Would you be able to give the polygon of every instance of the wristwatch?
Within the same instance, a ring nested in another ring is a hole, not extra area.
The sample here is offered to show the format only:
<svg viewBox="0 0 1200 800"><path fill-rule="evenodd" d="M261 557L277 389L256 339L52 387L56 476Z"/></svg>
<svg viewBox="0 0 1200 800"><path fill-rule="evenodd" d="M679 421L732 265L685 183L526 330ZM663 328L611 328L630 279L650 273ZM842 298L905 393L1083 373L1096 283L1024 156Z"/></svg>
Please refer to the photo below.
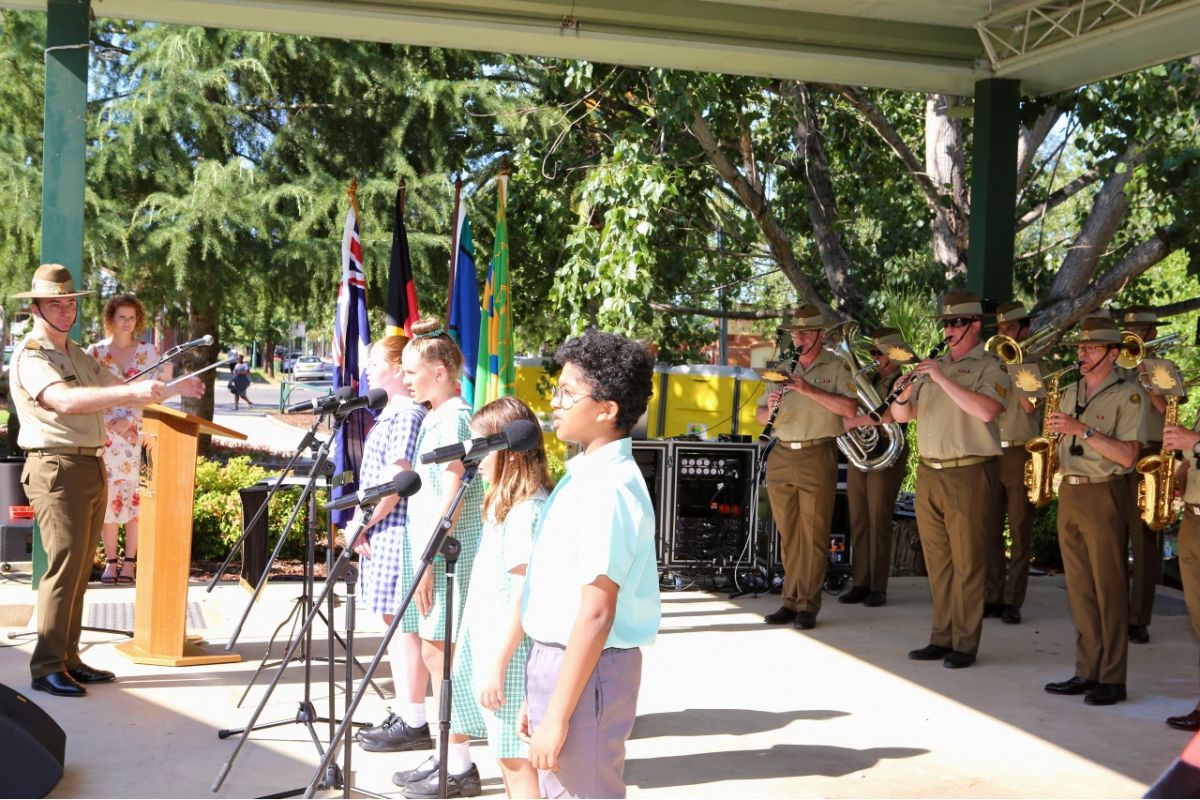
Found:
<svg viewBox="0 0 1200 800"><path fill-rule="evenodd" d="M1082 435L1082 439L1087 440L1091 438L1096 432L1091 426L1087 426Z"/></svg>

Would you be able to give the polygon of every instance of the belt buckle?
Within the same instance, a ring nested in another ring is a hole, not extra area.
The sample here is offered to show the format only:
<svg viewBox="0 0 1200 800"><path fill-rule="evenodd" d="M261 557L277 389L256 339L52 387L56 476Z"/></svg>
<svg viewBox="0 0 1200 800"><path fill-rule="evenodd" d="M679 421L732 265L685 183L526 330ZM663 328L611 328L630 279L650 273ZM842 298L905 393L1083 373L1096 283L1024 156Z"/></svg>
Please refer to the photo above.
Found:
<svg viewBox="0 0 1200 800"><path fill-rule="evenodd" d="M928 465L933 469L938 470L942 470L945 468L940 461L931 460Z"/></svg>
<svg viewBox="0 0 1200 800"><path fill-rule="evenodd" d="M1066 479L1069 485L1077 486L1083 483L1081 476L1076 476L1067 476Z"/></svg>

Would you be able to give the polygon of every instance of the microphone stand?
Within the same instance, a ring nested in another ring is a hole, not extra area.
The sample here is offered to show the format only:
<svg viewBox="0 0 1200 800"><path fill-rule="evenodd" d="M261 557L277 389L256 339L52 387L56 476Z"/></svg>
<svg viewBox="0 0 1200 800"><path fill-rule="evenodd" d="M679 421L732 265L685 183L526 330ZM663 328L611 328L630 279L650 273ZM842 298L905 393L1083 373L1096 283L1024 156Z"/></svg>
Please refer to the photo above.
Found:
<svg viewBox="0 0 1200 800"><path fill-rule="evenodd" d="M190 348L182 346L177 346L167 349L158 362L140 371L133 376L125 380L124 383L129 383L148 373L156 370L166 362L185 352ZM202 343L192 345L192 347L209 346Z"/></svg>
<svg viewBox="0 0 1200 800"><path fill-rule="evenodd" d="M449 533L453 526L453 518L478 470L478 463L466 463L462 481L445 515L440 519L421 559L421 563L398 606L378 648L353 698L345 708L343 719L334 734L310 783L305 791L305 797L311 798L317 788L327 788L328 784L323 782L340 743L344 742L347 731L373 677L380 664L425 573L439 552L447 559L447 630L451 624L452 563L456 563L460 545ZM257 708L253 713L230 759L223 764L210 790L218 792L238 753L245 744L252 729L297 651L301 637L297 637L291 644ZM345 548L331 569L329 579L301 627L302 633L312 626L320 606L349 561L363 528L360 524L352 535L348 535ZM452 653L446 652L445 657L447 664L443 671L443 693L440 705L439 750L441 765L447 764L450 699L449 663ZM439 775L441 797L446 795L446 770L442 765ZM364 520L375 503L363 504Z"/></svg>

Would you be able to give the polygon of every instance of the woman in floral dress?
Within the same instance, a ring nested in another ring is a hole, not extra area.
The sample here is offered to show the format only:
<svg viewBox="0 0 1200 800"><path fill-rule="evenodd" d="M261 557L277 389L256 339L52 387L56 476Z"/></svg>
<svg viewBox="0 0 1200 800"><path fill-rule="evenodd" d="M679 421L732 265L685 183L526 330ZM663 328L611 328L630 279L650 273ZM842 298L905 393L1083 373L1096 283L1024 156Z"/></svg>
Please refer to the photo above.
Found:
<svg viewBox="0 0 1200 800"><path fill-rule="evenodd" d="M101 583L133 583L136 571L139 502L138 485L141 449L141 410L117 407L104 412L106 439L104 457L108 480L108 502L102 535L106 564ZM146 312L140 301L130 293L110 298L104 309L103 322L108 338L90 346L86 351L103 366L122 379L127 379L157 362L161 356L155 345L139 341L145 326ZM157 378L161 380L169 378L171 366L165 365L156 372L146 373L145 379ZM124 560L117 557L118 532L121 525L125 526Z"/></svg>

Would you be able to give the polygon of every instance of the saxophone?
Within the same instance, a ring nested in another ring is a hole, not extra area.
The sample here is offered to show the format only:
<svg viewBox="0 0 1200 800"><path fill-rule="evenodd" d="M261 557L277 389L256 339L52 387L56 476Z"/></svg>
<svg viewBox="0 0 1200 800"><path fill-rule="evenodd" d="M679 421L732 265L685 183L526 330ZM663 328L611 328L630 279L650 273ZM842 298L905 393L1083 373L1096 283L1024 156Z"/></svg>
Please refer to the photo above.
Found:
<svg viewBox="0 0 1200 800"><path fill-rule="evenodd" d="M1029 456L1025 464L1024 481L1029 501L1036 507L1043 507L1053 500L1055 495L1053 480L1059 466L1058 445L1061 434L1050 432L1048 428L1049 416L1059 410L1060 396L1059 384L1063 370L1047 377L1046 401L1042 435L1028 441L1025 446Z"/></svg>
<svg viewBox="0 0 1200 800"><path fill-rule="evenodd" d="M1172 509L1174 468L1174 454L1164 446L1159 453L1145 456L1136 463L1136 470L1142 475L1138 490L1137 503L1143 522L1153 531L1160 531L1172 523L1175 515ZM1174 426L1178 424L1178 396L1167 395L1163 426Z"/></svg>

